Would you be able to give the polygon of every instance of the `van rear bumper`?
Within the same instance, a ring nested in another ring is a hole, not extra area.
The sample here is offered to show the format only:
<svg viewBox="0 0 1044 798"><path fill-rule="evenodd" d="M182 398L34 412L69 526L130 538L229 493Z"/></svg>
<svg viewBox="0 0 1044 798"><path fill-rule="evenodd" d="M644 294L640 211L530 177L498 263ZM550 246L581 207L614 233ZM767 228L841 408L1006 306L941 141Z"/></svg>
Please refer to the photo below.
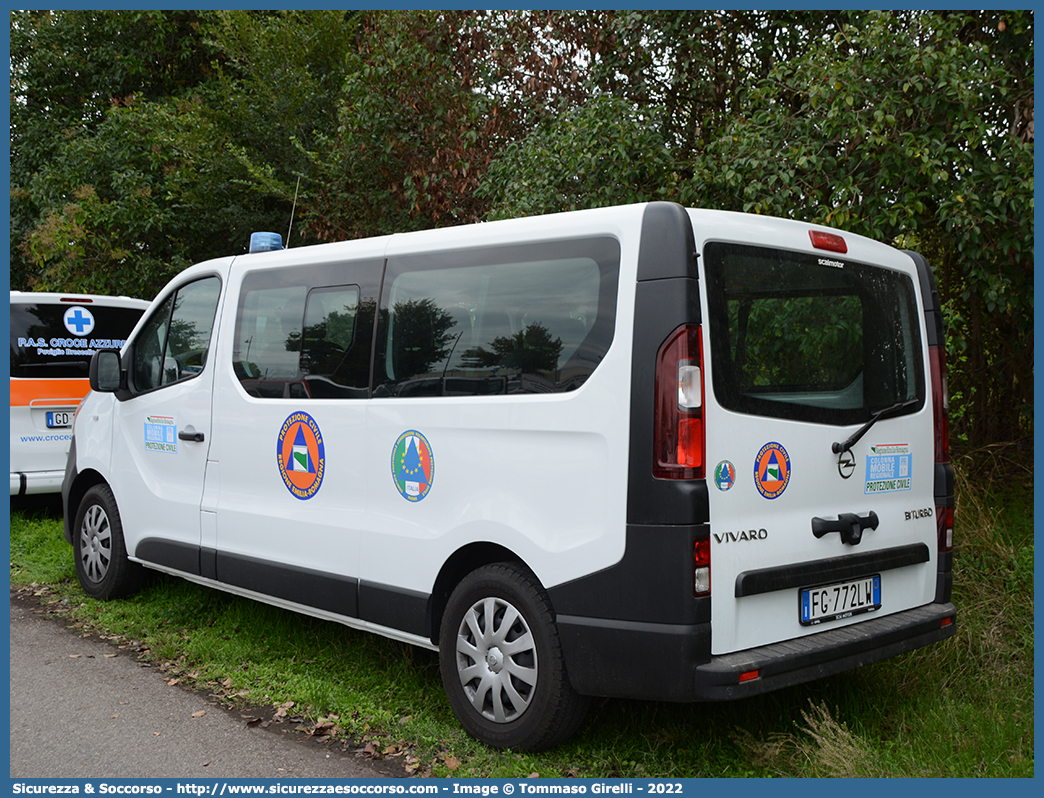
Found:
<svg viewBox="0 0 1044 798"><path fill-rule="evenodd" d="M708 657L700 654L709 650L710 624L674 625L623 622L571 616L558 616L559 632L572 685L580 694L666 701L720 701L749 697L820 678L879 661L951 637L956 633L956 609L952 603L932 604L799 638L724 655Z"/></svg>

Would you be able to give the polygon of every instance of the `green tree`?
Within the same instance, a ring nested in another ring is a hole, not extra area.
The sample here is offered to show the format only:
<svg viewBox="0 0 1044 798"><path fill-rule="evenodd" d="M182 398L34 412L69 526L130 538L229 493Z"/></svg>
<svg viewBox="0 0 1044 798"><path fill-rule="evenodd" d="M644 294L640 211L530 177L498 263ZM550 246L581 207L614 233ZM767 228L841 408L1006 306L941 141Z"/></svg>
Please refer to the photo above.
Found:
<svg viewBox="0 0 1044 798"><path fill-rule="evenodd" d="M283 234L289 247L317 239L316 231L308 232L309 213L305 210L289 229L296 202L298 209L307 209L326 193L307 153L315 149L318 141L337 129L339 104L348 69L348 57L357 50L359 15L355 12L315 10L270 11L223 11L212 14L203 30L208 41L221 55L214 80L208 83L203 98L206 117L220 132L246 173L233 189L241 195L252 195L250 221L253 230L271 230ZM245 247L248 238L235 239Z"/></svg>
<svg viewBox="0 0 1044 798"><path fill-rule="evenodd" d="M949 316L953 429L972 444L1024 436L1032 427L1033 14L1029 12L598 11L384 12L303 11L14 11L11 13L11 286L149 294L186 263L242 251L254 229L287 230L297 200L291 244L357 237L502 217L654 199L818 221L923 251L936 268Z"/></svg>
<svg viewBox="0 0 1044 798"><path fill-rule="evenodd" d="M568 109L558 116L545 119L525 138L507 145L492 164L478 193L490 201L490 218L504 218L669 198L675 189L675 160L660 127L648 123L646 111L630 102L610 95L595 96L582 106Z"/></svg>
<svg viewBox="0 0 1044 798"><path fill-rule="evenodd" d="M315 147L308 149L315 183L306 206L300 210L308 234L321 240L342 239L480 220L483 206L473 200L474 189L496 146L500 110L495 99L477 89L475 72L458 51L459 33L448 16L435 12L375 12L363 15L357 49L349 55L342 95L336 107L337 123L317 136Z"/></svg>
<svg viewBox="0 0 1044 798"><path fill-rule="evenodd" d="M45 168L27 182L26 191L44 211L21 243L21 252L33 269L33 287L39 290L72 290L152 296L165 281L192 262L217 254L228 254L229 235L245 224L243 209L227 196L228 185L243 174L229 156L213 146L221 134L201 116L198 104L187 100L151 103L131 98L123 105L109 110L94 132L71 138Z"/></svg>
<svg viewBox="0 0 1044 798"><path fill-rule="evenodd" d="M11 46L10 154L11 176L11 284L17 288L29 288L38 282L41 269L24 243L27 236L47 215L67 203L80 201L71 192L59 199L37 196L30 184L43 173L66 166L66 148L94 135L110 110L136 98L140 102L187 96L209 76L212 54L199 34L199 13L192 11L64 11L12 11L10 16ZM89 184L74 187L80 196L89 190Z"/></svg>
<svg viewBox="0 0 1044 798"><path fill-rule="evenodd" d="M818 42L801 55L777 63L753 89L743 109L695 163L694 178L678 192L682 201L825 223L887 241L916 243L935 265L951 324L951 386L968 416L956 416L958 432L976 447L993 440L1018 440L1032 424L1033 149L1019 122L1027 102L1032 109L1032 79L1013 65L1032 63L1032 15L1000 14L851 13L836 36Z"/></svg>
<svg viewBox="0 0 1044 798"><path fill-rule="evenodd" d="M62 12L27 14L13 20L13 77L12 174L12 286L42 290L83 290L151 296L171 276L192 262L245 251L251 232L264 228L284 233L290 224L297 179L308 165L294 142L310 143L313 132L333 125L335 101L343 79L344 56L352 41L350 17L343 12ZM156 33L135 52L129 37L145 25ZM65 71L87 75L75 92L62 89ZM118 44L90 49L106 34ZM39 146L26 129L43 136L48 144ZM195 71L173 69L184 61L196 65ZM39 97L57 103L54 117ZM188 25L184 38L171 37Z"/></svg>

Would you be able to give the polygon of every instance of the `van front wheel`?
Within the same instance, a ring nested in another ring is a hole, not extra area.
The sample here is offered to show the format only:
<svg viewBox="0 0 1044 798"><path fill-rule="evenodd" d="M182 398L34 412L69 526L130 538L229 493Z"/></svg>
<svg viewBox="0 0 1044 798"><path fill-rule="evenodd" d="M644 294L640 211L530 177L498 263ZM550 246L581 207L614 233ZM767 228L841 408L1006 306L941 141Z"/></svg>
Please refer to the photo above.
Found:
<svg viewBox="0 0 1044 798"><path fill-rule="evenodd" d="M452 709L467 733L492 747L538 752L557 745L576 731L585 716L589 700L576 694L570 686L549 601L532 574L517 566L505 563L486 566L469 574L451 595L443 619L440 637L440 663L443 683Z"/></svg>
<svg viewBox="0 0 1044 798"><path fill-rule="evenodd" d="M73 533L73 543L77 575L83 591L93 598L104 600L121 597L134 592L140 587L143 567L130 561L127 556L119 510L108 485L100 484L89 489L78 506Z"/></svg>

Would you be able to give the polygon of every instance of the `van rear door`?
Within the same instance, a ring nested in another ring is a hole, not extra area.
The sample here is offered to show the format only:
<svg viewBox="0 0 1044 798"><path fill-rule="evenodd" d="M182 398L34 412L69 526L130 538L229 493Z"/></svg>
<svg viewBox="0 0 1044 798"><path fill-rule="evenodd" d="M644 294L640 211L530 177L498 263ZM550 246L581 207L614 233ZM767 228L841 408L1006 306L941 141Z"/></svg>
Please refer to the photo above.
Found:
<svg viewBox="0 0 1044 798"><path fill-rule="evenodd" d="M706 453L711 525L712 653L722 654L800 637L932 602L935 595L937 544L934 518L932 406L926 399L927 358L915 267L908 255L855 236L835 237L833 252L817 248L807 226L772 220L759 222L753 236L729 215L712 226L695 224L704 307Z"/></svg>

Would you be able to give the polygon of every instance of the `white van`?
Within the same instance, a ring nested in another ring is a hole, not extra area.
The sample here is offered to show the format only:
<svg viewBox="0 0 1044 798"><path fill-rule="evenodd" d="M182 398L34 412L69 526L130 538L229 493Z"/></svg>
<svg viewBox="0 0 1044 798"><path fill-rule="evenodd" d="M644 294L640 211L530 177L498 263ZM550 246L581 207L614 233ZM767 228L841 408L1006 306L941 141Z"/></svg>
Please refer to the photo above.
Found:
<svg viewBox="0 0 1044 798"><path fill-rule="evenodd" d="M923 257L853 235L792 221L652 203L506 221L224 258L190 267L163 290L121 353L99 351L91 365L92 393L79 409L64 487L66 530L84 591L102 599L136 588L142 566L438 651L448 700L466 731L492 746L537 750L559 743L579 727L591 695L683 701L735 699L814 679L914 649L956 633L951 590L953 472L949 464L941 314L933 276Z"/></svg>
<svg viewBox="0 0 1044 798"><path fill-rule="evenodd" d="M98 348L120 348L149 303L142 299L80 294L30 293L10 291L10 496L60 492L71 438L71 423L76 406L89 391L88 368L91 357Z"/></svg>

